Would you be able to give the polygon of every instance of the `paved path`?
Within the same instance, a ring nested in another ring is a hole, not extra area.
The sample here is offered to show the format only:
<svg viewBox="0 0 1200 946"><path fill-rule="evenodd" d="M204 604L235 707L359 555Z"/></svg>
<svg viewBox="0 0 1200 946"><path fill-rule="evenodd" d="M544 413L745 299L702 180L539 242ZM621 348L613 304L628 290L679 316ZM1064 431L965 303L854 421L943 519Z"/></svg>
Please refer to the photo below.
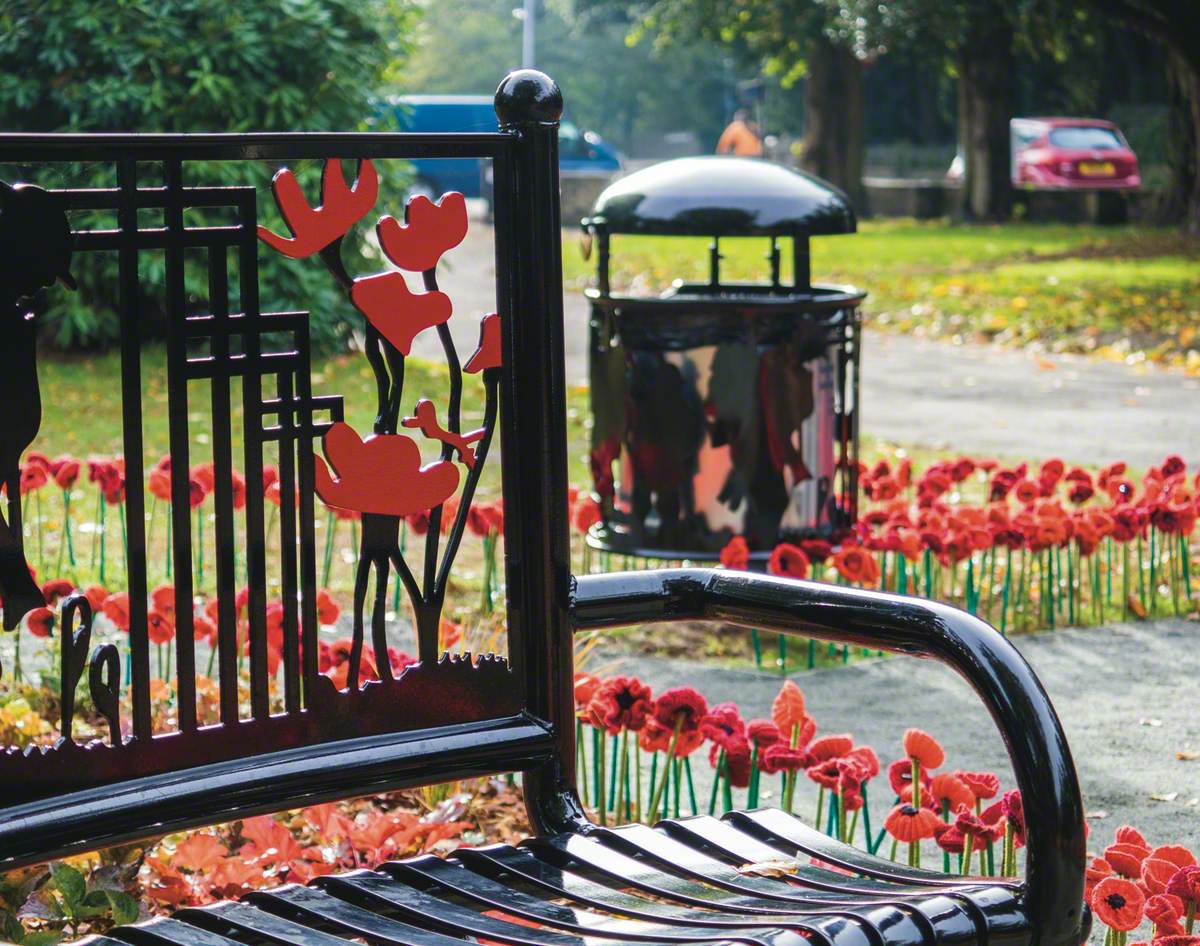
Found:
<svg viewBox="0 0 1200 946"><path fill-rule="evenodd" d="M1200 462L1200 380L1148 366L1140 369L1068 356L1036 356L995 346L961 345L868 331L863 354L863 432L902 445L1038 460L1058 455L1070 462L1100 464L1123 458L1139 468L1159 462L1168 452L1180 452L1191 465ZM449 269L440 282L453 297L458 315L451 323L461 351L473 352L477 337L477 315L495 308L492 232L484 223L474 222L466 242L448 256ZM564 296L568 381L586 379L586 307L581 293L571 289ZM422 357L441 358L435 332L426 332L418 336L413 350Z"/></svg>
<svg viewBox="0 0 1200 946"><path fill-rule="evenodd" d="M1120 824L1133 823L1154 843L1180 843L1200 851L1200 760L1179 761L1175 753L1200 751L1200 716L1197 712L1197 680L1200 675L1200 655L1195 644L1200 625L1186 621L1162 621L1158 623L1069 630L1017 637L1014 641L1039 675L1065 726L1084 793L1092 834L1089 850L1100 854ZM993 723L967 684L943 665L906 657L889 657L793 675L818 726L818 735L845 732L876 749L884 765L899 756L903 730L914 725L931 731L947 750L947 767L997 770L1007 788L1014 784L1004 747ZM686 684L696 687L712 702L735 700L747 718L767 715L781 680L774 675L637 655L605 661L613 670L636 674L658 692L667 687ZM698 792L706 805L712 772L706 762L695 766ZM797 812L810 821L815 794L806 783L798 797ZM887 807L878 796L872 804L877 820ZM737 792L734 802L744 804L744 794Z"/></svg>

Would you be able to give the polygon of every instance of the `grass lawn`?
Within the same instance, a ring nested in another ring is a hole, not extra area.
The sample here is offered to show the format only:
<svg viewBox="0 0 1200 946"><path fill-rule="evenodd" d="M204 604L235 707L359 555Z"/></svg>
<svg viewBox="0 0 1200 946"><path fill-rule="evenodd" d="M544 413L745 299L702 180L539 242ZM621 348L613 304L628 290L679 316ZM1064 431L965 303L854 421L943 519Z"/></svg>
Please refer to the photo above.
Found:
<svg viewBox="0 0 1200 946"><path fill-rule="evenodd" d="M935 222L865 221L856 235L818 238L812 242L812 270L815 281L856 284L870 292L865 308L871 324L881 328L1023 345L1037 344L1051 351L1089 352L1112 359L1147 360L1183 367L1200 375L1200 238L1166 229L1038 224L971 226ZM707 239L622 236L613 239L613 285L623 291L656 293L678 277L693 279L707 277ZM766 240L759 239L723 240L724 270L731 279L760 278L765 271ZM563 252L566 276L576 286L584 284L594 271L594 261L584 262L572 239Z"/></svg>

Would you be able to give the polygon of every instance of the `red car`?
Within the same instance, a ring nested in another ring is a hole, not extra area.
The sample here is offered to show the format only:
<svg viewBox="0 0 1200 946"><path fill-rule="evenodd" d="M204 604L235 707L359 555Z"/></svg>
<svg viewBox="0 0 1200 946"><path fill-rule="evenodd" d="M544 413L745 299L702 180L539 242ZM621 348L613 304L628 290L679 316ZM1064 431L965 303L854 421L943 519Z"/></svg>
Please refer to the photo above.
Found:
<svg viewBox="0 0 1200 946"><path fill-rule="evenodd" d="M1141 181L1137 158L1120 131L1112 122L1096 119L1056 118L1017 118L1010 121L1012 182L1015 186L1032 189L1128 189L1140 187ZM947 174L949 181L962 181L963 161L960 153L954 160Z"/></svg>

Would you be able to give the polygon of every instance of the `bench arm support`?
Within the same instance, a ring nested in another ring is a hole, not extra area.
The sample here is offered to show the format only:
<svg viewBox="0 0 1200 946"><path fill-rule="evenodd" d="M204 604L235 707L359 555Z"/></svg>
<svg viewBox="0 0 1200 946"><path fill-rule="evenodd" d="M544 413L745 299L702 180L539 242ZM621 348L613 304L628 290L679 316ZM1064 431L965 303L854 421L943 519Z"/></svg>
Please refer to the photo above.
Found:
<svg viewBox="0 0 1200 946"><path fill-rule="evenodd" d="M949 665L969 682L989 710L1006 744L1022 796L1026 826L1027 866L1024 897L1039 945L1077 946L1084 925L1083 892L1086 851L1083 806L1076 773L1062 726L1042 686L1018 650L991 626L964 611L933 601L746 572L705 568L681 568L582 576L574 579L573 604L576 627L581 630L660 621L713 621L930 658Z"/></svg>

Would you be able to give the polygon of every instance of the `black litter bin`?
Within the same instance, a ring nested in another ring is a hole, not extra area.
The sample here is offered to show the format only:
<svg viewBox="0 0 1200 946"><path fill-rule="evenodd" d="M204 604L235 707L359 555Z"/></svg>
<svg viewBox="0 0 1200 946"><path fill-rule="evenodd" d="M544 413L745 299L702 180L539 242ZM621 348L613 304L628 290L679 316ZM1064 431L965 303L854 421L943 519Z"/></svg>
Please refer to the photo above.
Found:
<svg viewBox="0 0 1200 946"><path fill-rule="evenodd" d="M598 287L586 291L590 304L590 381L593 418L591 468L604 518L589 532L589 545L603 551L665 559L713 559L734 535L744 536L755 556L766 557L779 542L819 537L836 542L856 520L858 428L859 305L866 294L850 286L810 285L809 237L854 232L856 216L843 193L816 178L756 159L705 157L666 161L620 179L601 194L583 227L598 256ZM659 296L618 295L609 290L612 235L709 236L709 281L676 284ZM767 281L748 283L721 280L721 238L762 237ZM794 284L781 282L781 252L791 246Z"/></svg>

